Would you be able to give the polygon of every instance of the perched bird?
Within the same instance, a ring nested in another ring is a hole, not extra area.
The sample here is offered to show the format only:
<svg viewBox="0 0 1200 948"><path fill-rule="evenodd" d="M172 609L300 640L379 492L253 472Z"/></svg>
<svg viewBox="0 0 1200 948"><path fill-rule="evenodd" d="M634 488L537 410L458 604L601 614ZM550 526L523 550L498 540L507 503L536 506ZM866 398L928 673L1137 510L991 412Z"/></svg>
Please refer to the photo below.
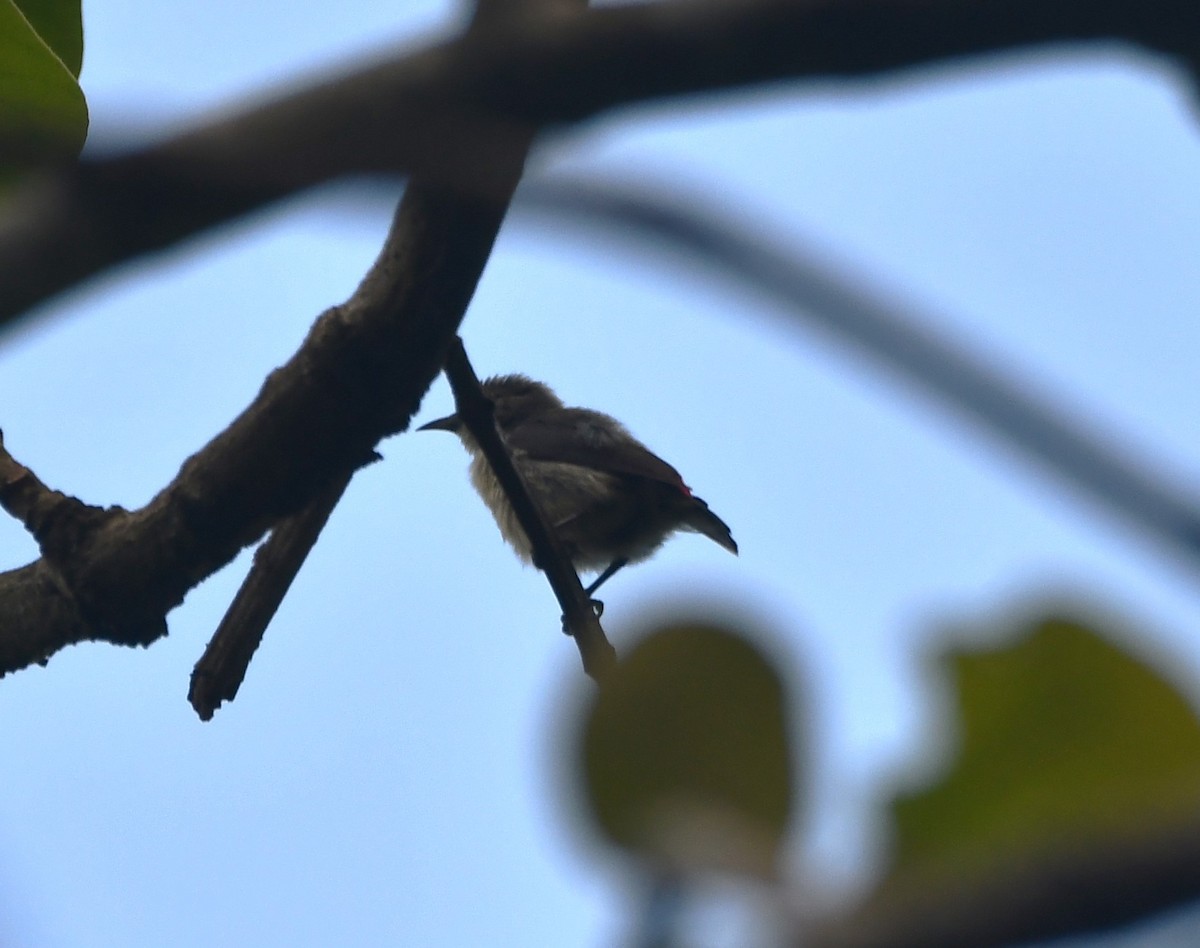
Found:
<svg viewBox="0 0 1200 948"><path fill-rule="evenodd" d="M520 374L497 376L482 382L483 391L493 401L495 422L532 496L565 546L576 570L602 572L586 591L590 595L623 566L649 558L676 530L700 532L734 554L739 551L728 526L691 492L676 469L651 452L612 416L582 408L566 407L548 386ZM524 561L532 562L532 548L484 455L456 413L424 425L418 430L445 430L457 434L471 455L470 479L492 513L504 538Z"/></svg>

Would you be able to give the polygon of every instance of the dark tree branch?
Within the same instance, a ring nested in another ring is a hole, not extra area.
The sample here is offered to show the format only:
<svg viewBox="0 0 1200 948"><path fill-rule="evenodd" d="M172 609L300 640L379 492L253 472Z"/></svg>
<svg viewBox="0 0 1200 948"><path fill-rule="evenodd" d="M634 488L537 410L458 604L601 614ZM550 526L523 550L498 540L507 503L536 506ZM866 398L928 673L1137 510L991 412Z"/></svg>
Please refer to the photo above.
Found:
<svg viewBox="0 0 1200 948"><path fill-rule="evenodd" d="M28 468L16 460L5 447L2 433L0 433L0 506L28 530L48 557L78 545L78 534L94 529L98 522L106 518L110 512L88 506L77 499L48 487Z"/></svg>
<svg viewBox="0 0 1200 948"><path fill-rule="evenodd" d="M676 0L576 12L560 7L540 15L533 12L290 94L209 123L129 155L93 160L37 178L8 199L0 226L0 326L65 289L123 261L160 249L318 183L353 173L412 171L430 182L451 183L503 201L507 172L490 160L492 151L519 151L531 128L577 123L620 105L793 79L874 77L907 68L1016 49L1082 42L1123 42L1194 63L1200 56L1200 6L1191 0Z"/></svg>
<svg viewBox="0 0 1200 948"><path fill-rule="evenodd" d="M298 513L279 524L254 559L252 569L193 672L188 699L203 720L209 720L223 701L233 699L270 621L350 481L352 473L347 471ZM420 244L431 213L456 218L481 196L477 191L459 196L445 191L427 208L422 199L443 189L423 178L412 181L397 214L383 250L359 290L414 281L422 271L413 269L431 249ZM516 142L509 137L488 143L489 192L500 215L482 229L467 230L460 236L449 234L432 244L434 254L457 253L476 245L484 251L462 286L444 283L441 292L460 295L440 300L461 320L478 279L532 142L531 134ZM476 36L540 0L479 0L467 35ZM418 296L410 296L400 302L407 306L429 305ZM463 349L455 336L457 352Z"/></svg>
<svg viewBox="0 0 1200 948"><path fill-rule="evenodd" d="M448 354L445 371L455 397L457 412L485 455L532 547L534 563L544 572L563 611L565 628L574 638L579 649L585 672L599 683L615 665L616 652L606 638L587 595L559 537L547 524L514 464L494 422L493 405L483 391L460 339L456 339Z"/></svg>
<svg viewBox="0 0 1200 948"><path fill-rule="evenodd" d="M373 448L381 438L404 429L439 369L487 259L507 202L469 196L413 182L401 202L393 239L350 301L323 314L294 358L269 376L256 400L223 432L185 463L174 481L141 510L111 518L72 554L65 589L88 608L64 611L53 587L32 583L25 569L0 575L0 605L19 593L39 593L35 600L12 607L43 615L37 635L24 642L14 637L3 644L1 674L41 660L58 648L86 638L114 642L148 642L165 632L165 616L189 590L285 518L297 513L330 485L373 458ZM495 149L491 160L508 171L511 190L519 179L525 150Z"/></svg>
<svg viewBox="0 0 1200 948"><path fill-rule="evenodd" d="M105 580L94 576L90 553L109 536L122 534L131 516L121 508L96 508L48 487L29 469L15 460L5 447L0 436L0 505L27 528L39 545L43 557L32 566L0 575L0 605L14 611L0 614L7 621L0 623L0 678L9 668L7 661L19 662L15 667L44 662L57 648L91 637L91 630L102 630L99 635L118 645L145 645L166 632L165 622L133 599L109 602L95 591Z"/></svg>
<svg viewBox="0 0 1200 948"><path fill-rule="evenodd" d="M251 569L193 671L187 699L202 720L210 720L221 704L235 698L253 656L292 583L350 482L350 475L340 478L298 513L282 521L255 553Z"/></svg>

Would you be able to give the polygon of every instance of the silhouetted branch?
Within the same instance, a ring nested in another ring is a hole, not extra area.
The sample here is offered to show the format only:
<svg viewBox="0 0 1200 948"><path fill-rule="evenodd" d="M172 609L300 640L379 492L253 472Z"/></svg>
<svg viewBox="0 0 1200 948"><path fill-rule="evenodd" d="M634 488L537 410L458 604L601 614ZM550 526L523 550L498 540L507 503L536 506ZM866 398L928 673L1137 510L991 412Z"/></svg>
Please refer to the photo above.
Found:
<svg viewBox="0 0 1200 948"><path fill-rule="evenodd" d="M316 184L350 174L406 171L502 199L507 175L491 161L492 149L518 149L533 128L581 122L620 105L795 79L873 77L909 67L961 61L966 57L1055 44L1120 41L1195 62L1200 48L1200 7L1191 0L677 0L574 12L560 4L544 14L528 11L487 31L475 31L210 121L148 148L43 175L7 198L0 224L0 325L102 270L142 254L152 252Z"/></svg>
<svg viewBox="0 0 1200 948"><path fill-rule="evenodd" d="M447 356L445 371L455 396L457 412L488 461L532 547L534 563L546 576L563 610L565 629L574 637L582 658L585 672L599 683L616 662L616 652L606 638L590 601L559 537L548 525L515 466L494 422L493 404L483 391L460 339L456 339Z"/></svg>
<svg viewBox="0 0 1200 948"><path fill-rule="evenodd" d="M207 721L222 704L235 698L253 656L292 583L350 482L350 475L344 475L298 513L282 521L255 552L251 569L191 674L188 699L200 718Z"/></svg>
<svg viewBox="0 0 1200 948"><path fill-rule="evenodd" d="M210 720L222 703L235 698L253 656L287 592L349 484L352 476L348 473L338 479L300 511L277 525L256 552L248 574L192 673L188 698L201 720ZM385 251L375 263L377 279L388 280L386 271L393 255L404 253L398 242L408 236L403 227L397 226L389 233ZM479 0L474 26L483 18L502 14L509 0Z"/></svg>
<svg viewBox="0 0 1200 948"><path fill-rule="evenodd" d="M144 608L136 597L111 599L106 594L113 578L93 561L94 551L105 544L108 537L123 535L134 519L124 508L97 508L49 487L8 452L0 436L0 505L27 528L39 545L41 559L27 567L0 575L0 675L32 663L42 663L59 648L89 638L101 637L117 645L146 645L166 632L165 619ZM131 585L137 585L142 577L131 577Z"/></svg>
<svg viewBox="0 0 1200 948"><path fill-rule="evenodd" d="M88 529L105 511L84 504L77 499L50 488L39 479L33 471L15 459L5 446L2 432L0 432L0 508L19 521L40 544L52 551L70 545L70 540L63 536L64 531L71 533L81 529Z"/></svg>
<svg viewBox="0 0 1200 948"><path fill-rule="evenodd" d="M189 590L284 519L296 513L334 482L372 459L377 441L406 427L438 371L486 261L507 202L467 196L414 182L409 186L397 212L394 233L380 259L348 302L321 315L293 359L269 376L257 398L230 426L184 464L178 476L143 509L104 522L71 556L66 592L87 609L64 613L54 595L62 589L40 582L45 570L0 573L0 606L46 614L34 637L6 642L0 674L43 659L57 648L84 639L144 643L165 632L165 616ZM509 172L511 188L519 178L525 151L492 150L491 159ZM136 617L137 636L127 631Z"/></svg>
<svg viewBox="0 0 1200 948"><path fill-rule="evenodd" d="M487 258L532 141L531 133L517 140L507 137L486 143L490 189L486 199L477 192L457 193L423 177L410 182L380 255L360 287L359 294L383 286L385 295L396 294L400 305L415 312L425 309L460 322ZM188 699L203 720L209 720L223 701L235 698L249 663L280 603L349 483L353 471L346 471L318 494L301 511L280 523L255 557L250 572L194 670ZM478 36L519 12L512 0L480 0L467 35ZM466 263L466 269L441 271L442 283L425 286L421 265L440 271L448 264ZM443 229L448 222L461 226L461 233ZM479 218L479 208L490 208L492 213ZM440 342L425 353L444 350ZM523 0L530 5L544 0Z"/></svg>

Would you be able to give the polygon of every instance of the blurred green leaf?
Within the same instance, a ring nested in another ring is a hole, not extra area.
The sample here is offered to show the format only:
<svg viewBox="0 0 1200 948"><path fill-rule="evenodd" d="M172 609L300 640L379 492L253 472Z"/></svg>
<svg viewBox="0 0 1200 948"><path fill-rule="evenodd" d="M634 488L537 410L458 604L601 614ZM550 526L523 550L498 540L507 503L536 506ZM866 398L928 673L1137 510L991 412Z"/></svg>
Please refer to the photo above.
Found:
<svg viewBox="0 0 1200 948"><path fill-rule="evenodd" d="M66 67L74 77L78 78L81 70L83 55L83 30L80 0L16 0L15 5L24 16L34 31Z"/></svg>
<svg viewBox="0 0 1200 948"><path fill-rule="evenodd" d="M1127 654L1081 623L1053 616L1032 624L1013 645L993 651L951 653L943 659L955 685L961 728L961 749L948 774L926 790L894 800L895 856L886 886L908 881L927 885L931 878L963 879L1007 865L1025 865L1066 850L1085 851L1090 844L1137 837L1194 818L1200 799L1200 722L1188 701L1150 667Z"/></svg>
<svg viewBox="0 0 1200 948"><path fill-rule="evenodd" d="M772 662L737 632L714 626L694 624L663 627L644 638L621 662L596 695L585 719L582 749L584 780L593 816L607 837L619 846L682 870L723 869L770 876L776 871L779 846L793 806L793 771L784 685Z"/></svg>
<svg viewBox="0 0 1200 948"><path fill-rule="evenodd" d="M88 122L86 101L77 79L82 60L82 31L79 3L64 3L59 0L0 0L0 165L26 164L77 155L84 143Z"/></svg>

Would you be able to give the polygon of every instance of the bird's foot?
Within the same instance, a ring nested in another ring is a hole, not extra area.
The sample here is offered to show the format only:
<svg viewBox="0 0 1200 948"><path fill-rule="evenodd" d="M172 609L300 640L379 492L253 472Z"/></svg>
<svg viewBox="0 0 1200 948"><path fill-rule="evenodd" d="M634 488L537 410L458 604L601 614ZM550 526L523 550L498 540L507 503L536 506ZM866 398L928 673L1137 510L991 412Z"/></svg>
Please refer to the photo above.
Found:
<svg viewBox="0 0 1200 948"><path fill-rule="evenodd" d="M589 602L596 618L598 619L603 615L604 609L604 604L601 600L595 599L590 599ZM571 635L572 633L567 616L563 614L562 619L562 630L564 634Z"/></svg>

